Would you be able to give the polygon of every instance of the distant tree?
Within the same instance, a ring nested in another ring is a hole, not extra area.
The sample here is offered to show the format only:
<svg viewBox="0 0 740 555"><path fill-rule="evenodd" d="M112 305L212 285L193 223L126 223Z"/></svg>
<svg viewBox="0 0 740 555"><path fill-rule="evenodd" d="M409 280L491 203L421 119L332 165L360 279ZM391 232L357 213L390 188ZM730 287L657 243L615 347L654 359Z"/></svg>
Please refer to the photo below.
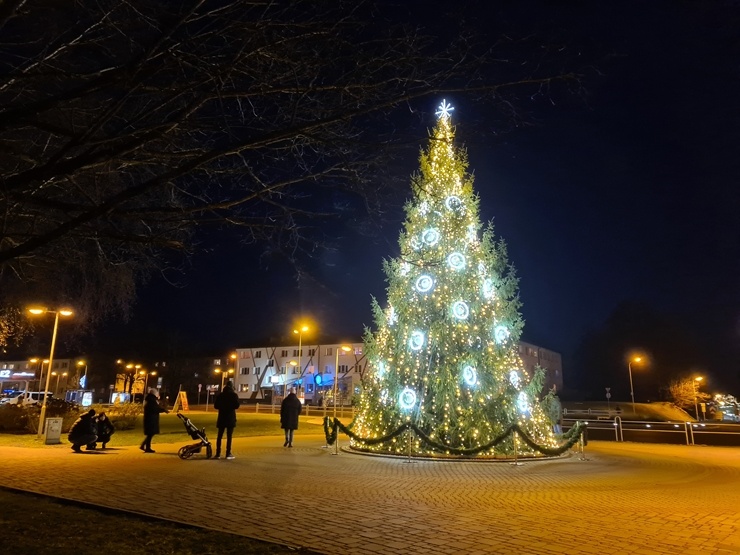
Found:
<svg viewBox="0 0 740 555"><path fill-rule="evenodd" d="M536 63L526 63L531 52L524 42L504 41L475 43L468 34L455 32L450 45L388 20L370 1L279 2L258 0L69 0L8 0L0 10L0 306L18 306L31 298L73 303L82 321L93 321L112 312L125 312L135 297L137 282L153 272L168 272L198 247L198 230L237 225L246 242L261 242L295 260L327 240L311 221L345 214L352 202L368 214L381 215L392 181L378 178L392 157L394 145L409 144L398 126L424 96L453 92L470 94L515 114L514 90L533 95L546 94L552 82L578 82L573 73L546 69L542 54L560 50L539 48ZM398 107L407 115L392 121L388 115ZM332 199L316 194L329 189L337 193Z"/></svg>
<svg viewBox="0 0 740 555"><path fill-rule="evenodd" d="M670 400L677 406L684 409L688 409L692 411L695 407L695 403L704 402L711 399L711 395L701 391L697 386L693 377L682 377L671 381L668 387L668 392Z"/></svg>

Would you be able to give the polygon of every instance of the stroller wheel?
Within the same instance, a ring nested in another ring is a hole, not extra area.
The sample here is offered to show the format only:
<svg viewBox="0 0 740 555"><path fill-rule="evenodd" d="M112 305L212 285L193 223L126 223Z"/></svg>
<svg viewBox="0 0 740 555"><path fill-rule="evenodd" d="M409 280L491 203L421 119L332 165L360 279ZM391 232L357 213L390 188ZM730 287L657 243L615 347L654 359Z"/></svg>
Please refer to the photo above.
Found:
<svg viewBox="0 0 740 555"><path fill-rule="evenodd" d="M185 446L181 448L180 448L178 452L178 455L181 459L186 460L184 459L189 459L193 454L192 450L190 450L189 446Z"/></svg>
<svg viewBox="0 0 740 555"><path fill-rule="evenodd" d="M206 458L209 459L212 457L212 447L209 443L206 447Z"/></svg>

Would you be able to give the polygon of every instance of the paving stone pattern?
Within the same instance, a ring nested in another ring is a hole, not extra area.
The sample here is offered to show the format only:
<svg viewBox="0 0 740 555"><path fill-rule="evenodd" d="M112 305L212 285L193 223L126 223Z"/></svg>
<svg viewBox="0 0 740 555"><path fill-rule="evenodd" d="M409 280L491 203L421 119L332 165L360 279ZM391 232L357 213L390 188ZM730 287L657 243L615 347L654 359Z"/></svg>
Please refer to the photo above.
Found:
<svg viewBox="0 0 740 555"><path fill-rule="evenodd" d="M725 555L740 553L740 448L590 442L583 461L577 452L561 459L523 463L437 462L366 456L322 448L323 437L297 435L293 449L282 448L283 437L234 438L235 460L206 460L203 455L184 462L177 457L177 448L187 443L153 444L157 454L145 454L135 447L114 447L105 451L73 453L67 444L40 448L0 448L4 469L0 476L0 485L157 517L332 554L515 554ZM152 491L159 492L160 504L151 506Z"/></svg>

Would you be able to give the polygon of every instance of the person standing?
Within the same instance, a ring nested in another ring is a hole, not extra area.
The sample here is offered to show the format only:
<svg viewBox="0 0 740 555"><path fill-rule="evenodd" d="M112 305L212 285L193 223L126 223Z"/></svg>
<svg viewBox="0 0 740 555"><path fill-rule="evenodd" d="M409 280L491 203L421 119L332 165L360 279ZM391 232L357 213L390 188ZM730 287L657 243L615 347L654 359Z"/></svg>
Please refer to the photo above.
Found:
<svg viewBox="0 0 740 555"><path fill-rule="evenodd" d="M95 415L96 413L94 409L90 409L89 411L79 417L71 427L68 437L68 441L72 444L72 449L77 453L81 453L81 445L86 445L88 450L92 450L97 440ZM90 447L91 443L93 447Z"/></svg>
<svg viewBox="0 0 740 555"><path fill-rule="evenodd" d="M154 435L160 433L159 424L159 415L163 412L167 413L168 411L164 409L159 405L157 393L157 389L151 388L146 396L144 404L144 430L145 438L139 448L146 453L152 453L156 452L151 447L151 441Z"/></svg>
<svg viewBox="0 0 740 555"><path fill-rule="evenodd" d="M230 460L235 458L232 452L232 439L233 431L236 425L236 411L240 405L240 401L230 382L227 382L222 392L217 395L214 401L214 407L218 412L217 425L218 433L217 437L215 459L219 459L221 455L221 447L224 431L226 431L226 459Z"/></svg>
<svg viewBox="0 0 740 555"><path fill-rule="evenodd" d="M291 387L290 394L281 402L281 426L285 431L285 440L284 447L292 447L294 431L298 428L298 418L302 411L302 405L296 394L296 389Z"/></svg>

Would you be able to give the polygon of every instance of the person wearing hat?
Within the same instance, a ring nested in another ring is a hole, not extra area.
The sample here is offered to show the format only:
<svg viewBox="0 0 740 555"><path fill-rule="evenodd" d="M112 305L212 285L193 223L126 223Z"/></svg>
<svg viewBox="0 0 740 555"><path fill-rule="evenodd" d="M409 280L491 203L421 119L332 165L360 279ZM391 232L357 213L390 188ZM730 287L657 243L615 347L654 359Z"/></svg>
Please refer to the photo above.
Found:
<svg viewBox="0 0 740 555"><path fill-rule="evenodd" d="M294 387L290 389L290 394L281 402L281 426L285 431L285 440L284 447L292 447L294 431L298 428L298 418L302 410L302 405L296 394L296 389Z"/></svg>
<svg viewBox="0 0 740 555"><path fill-rule="evenodd" d="M226 459L230 460L235 458L232 452L232 439L233 431L236 425L236 411L240 405L240 401L238 395L233 389L231 382L227 382L222 392L217 395L214 401L214 408L218 411L217 426L218 432L216 444L216 452L214 458L219 459L221 455L221 445L224 432L226 430Z"/></svg>
<svg viewBox="0 0 740 555"><path fill-rule="evenodd" d="M145 398L144 405L144 428L145 438L139 448L146 453L152 453L156 452L151 447L152 437L160 432L159 423L159 415L163 412L167 413L168 411L161 407L158 400L158 390L154 388L150 388L148 393Z"/></svg>

